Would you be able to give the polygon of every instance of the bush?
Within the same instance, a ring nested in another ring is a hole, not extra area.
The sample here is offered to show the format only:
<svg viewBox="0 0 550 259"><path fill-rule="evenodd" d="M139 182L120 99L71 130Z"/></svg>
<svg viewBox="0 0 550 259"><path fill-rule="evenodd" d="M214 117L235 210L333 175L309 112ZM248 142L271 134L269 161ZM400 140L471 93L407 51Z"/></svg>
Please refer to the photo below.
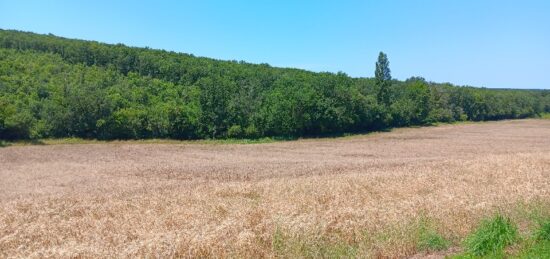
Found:
<svg viewBox="0 0 550 259"><path fill-rule="evenodd" d="M241 126L237 125L233 125L228 129L227 136L230 138L241 138L243 132Z"/></svg>
<svg viewBox="0 0 550 259"><path fill-rule="evenodd" d="M245 130L245 136L248 138L255 138L259 137L259 133L257 129L254 125L249 125Z"/></svg>
<svg viewBox="0 0 550 259"><path fill-rule="evenodd" d="M497 254L503 250L507 246L516 241L518 237L517 227L511 222L511 220L500 215L497 215L490 219L483 220L481 224L475 232L468 237L465 242L465 245L468 252L476 256L483 256L489 254Z"/></svg>
<svg viewBox="0 0 550 259"><path fill-rule="evenodd" d="M9 117L5 118L2 128L0 128L0 139L12 140L23 139L29 139L31 136L31 127L33 124L33 118L31 114L27 112L22 112L13 115Z"/></svg>

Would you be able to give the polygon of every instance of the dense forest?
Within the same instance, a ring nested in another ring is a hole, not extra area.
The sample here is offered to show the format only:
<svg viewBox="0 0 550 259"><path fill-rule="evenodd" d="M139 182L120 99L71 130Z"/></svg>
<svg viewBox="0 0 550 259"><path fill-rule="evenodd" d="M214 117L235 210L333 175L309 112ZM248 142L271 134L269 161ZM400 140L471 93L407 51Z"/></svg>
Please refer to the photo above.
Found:
<svg viewBox="0 0 550 259"><path fill-rule="evenodd" d="M58 138L69 137L108 139L172 138L177 139L222 138L255 138L267 136L295 137L370 131L392 127L468 120L479 121L533 117L543 112L550 112L550 90L517 90L464 87L429 82L419 77L413 77L405 81L392 80L386 54L380 53L374 78L353 78L343 73L316 73L297 69L277 68L264 64L217 60L185 54L145 48L128 47L121 44L113 45L10 30L0 30L0 139Z"/></svg>

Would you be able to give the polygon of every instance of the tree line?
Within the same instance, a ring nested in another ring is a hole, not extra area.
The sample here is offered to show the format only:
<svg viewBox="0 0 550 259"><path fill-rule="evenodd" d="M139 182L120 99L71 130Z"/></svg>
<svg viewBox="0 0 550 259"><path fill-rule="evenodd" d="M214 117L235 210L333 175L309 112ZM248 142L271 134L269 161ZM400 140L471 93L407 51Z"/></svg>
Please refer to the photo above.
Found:
<svg viewBox="0 0 550 259"><path fill-rule="evenodd" d="M422 78L415 77L402 81L392 79L387 56L380 52L374 78L353 78L343 73L316 73L298 69L277 68L267 65L233 61L224 61L165 51L106 44L10 30L0 30L0 139L16 139L73 137L107 139L171 138L178 139L223 138L255 138L268 136L295 137L372 131L392 127L470 120L477 121L533 117L543 112L550 112L550 90L516 90L464 87L428 82Z"/></svg>

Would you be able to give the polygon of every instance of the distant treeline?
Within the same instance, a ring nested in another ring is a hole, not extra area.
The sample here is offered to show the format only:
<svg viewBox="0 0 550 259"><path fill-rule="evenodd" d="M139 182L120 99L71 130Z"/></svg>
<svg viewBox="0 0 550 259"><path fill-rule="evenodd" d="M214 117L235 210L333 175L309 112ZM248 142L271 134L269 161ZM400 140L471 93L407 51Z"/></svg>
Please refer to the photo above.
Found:
<svg viewBox="0 0 550 259"><path fill-rule="evenodd" d="M427 82L423 79L414 77L404 81L391 80L386 56L382 54L377 65L376 78L352 78L343 73L315 73L297 69L275 68L265 64L251 64L243 62L217 60L179 53L61 38L56 36L6 30L0 30L0 139L56 138L71 137L110 139L170 138L181 139L218 138L254 138L268 136L294 137L368 131L392 127L467 120L477 121L533 117L542 112L550 112L550 91L538 90L499 90L457 86Z"/></svg>

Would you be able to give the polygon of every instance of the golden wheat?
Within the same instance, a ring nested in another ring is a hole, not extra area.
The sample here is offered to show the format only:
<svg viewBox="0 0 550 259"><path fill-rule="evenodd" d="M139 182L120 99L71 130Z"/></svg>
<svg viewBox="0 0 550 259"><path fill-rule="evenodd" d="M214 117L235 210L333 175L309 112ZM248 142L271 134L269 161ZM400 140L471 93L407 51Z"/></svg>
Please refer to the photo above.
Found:
<svg viewBox="0 0 550 259"><path fill-rule="evenodd" d="M167 144L139 144L131 143L31 146L13 146L0 149L0 257L282 257L300 254L306 245L350 243L358 248L357 255L375 257L399 257L417 254L406 226L419 217L428 217L437 223L438 231L451 240L458 239L468 233L479 219L496 210L533 202L550 202L550 120L521 120L395 130L391 132L341 138L243 145ZM288 245L282 248L277 245L280 238L299 241L296 246Z"/></svg>

